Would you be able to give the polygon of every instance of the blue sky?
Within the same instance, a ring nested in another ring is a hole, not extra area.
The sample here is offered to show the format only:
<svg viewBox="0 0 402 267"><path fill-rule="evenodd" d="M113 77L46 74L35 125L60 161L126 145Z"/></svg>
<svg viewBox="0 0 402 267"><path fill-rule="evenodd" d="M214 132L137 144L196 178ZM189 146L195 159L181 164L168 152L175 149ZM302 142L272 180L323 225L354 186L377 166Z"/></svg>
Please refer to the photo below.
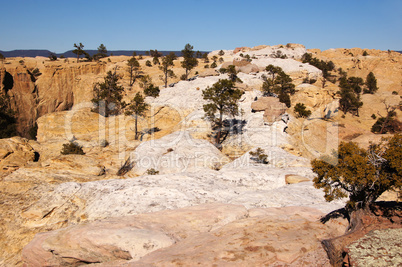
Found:
<svg viewBox="0 0 402 267"><path fill-rule="evenodd" d="M181 50L187 42L193 45L195 50L204 50L233 49L240 46L270 45L292 43L300 43L309 48L319 48L323 50L331 48L349 48L356 47L386 50L402 50L402 0L350 0L346 1L306 0L249 0L245 1L235 0L228 1L210 0L143 0L139 1L133 0L96 1L92 0L0 0L1 13L0 18L0 50L7 51L17 49L46 49L58 53L73 49L73 43L84 43L84 49L95 49L102 43L110 50Z"/></svg>

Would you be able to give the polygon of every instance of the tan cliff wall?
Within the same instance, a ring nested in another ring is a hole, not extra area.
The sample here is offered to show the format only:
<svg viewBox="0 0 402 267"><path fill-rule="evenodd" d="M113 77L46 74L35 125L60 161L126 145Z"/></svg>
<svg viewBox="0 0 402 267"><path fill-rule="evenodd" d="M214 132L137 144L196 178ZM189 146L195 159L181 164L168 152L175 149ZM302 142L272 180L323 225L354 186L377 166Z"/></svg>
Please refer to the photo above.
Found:
<svg viewBox="0 0 402 267"><path fill-rule="evenodd" d="M47 62L36 59L26 58L23 63L17 60L13 60L7 64L0 65L0 82L1 90L7 93L10 97L12 107L15 112L18 124L17 129L20 135L27 136L29 130L34 124L37 118L51 112L67 110L75 104L82 102L89 101L92 97L91 92L92 86L97 81L98 75L105 72L106 68L106 63L75 63ZM35 78L31 74L34 68L38 68L41 74Z"/></svg>

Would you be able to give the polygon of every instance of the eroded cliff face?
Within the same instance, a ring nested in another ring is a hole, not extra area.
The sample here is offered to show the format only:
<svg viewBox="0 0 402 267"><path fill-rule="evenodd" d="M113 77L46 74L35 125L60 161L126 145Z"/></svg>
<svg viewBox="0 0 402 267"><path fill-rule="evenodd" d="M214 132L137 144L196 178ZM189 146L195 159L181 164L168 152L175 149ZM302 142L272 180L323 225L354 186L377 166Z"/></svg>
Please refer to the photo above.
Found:
<svg viewBox="0 0 402 267"><path fill-rule="evenodd" d="M93 85L106 69L106 63L81 63L77 64L64 62L50 62L36 58L34 59L12 60L0 67L0 82L1 90L10 96L11 105L17 117L17 129L20 135L27 137L29 129L35 124L36 119L48 113L59 111L68 110L75 104L88 101L92 98L91 91ZM36 67L39 71L40 75L36 76L32 73Z"/></svg>

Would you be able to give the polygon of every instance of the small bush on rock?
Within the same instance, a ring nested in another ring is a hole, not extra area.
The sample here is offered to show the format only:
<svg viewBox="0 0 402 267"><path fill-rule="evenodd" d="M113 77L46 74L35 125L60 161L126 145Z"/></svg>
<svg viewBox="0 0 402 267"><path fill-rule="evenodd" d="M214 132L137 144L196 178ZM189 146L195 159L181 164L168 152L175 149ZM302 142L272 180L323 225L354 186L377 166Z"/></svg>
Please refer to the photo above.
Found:
<svg viewBox="0 0 402 267"><path fill-rule="evenodd" d="M268 156L266 155L264 150L259 147L255 152L252 151L248 153L251 155L251 159L258 163L267 164L269 163L268 158Z"/></svg>
<svg viewBox="0 0 402 267"><path fill-rule="evenodd" d="M85 154L81 146L71 141L69 143L65 144L63 144L63 149L62 147L61 154L63 155L74 154L83 155Z"/></svg>
<svg viewBox="0 0 402 267"><path fill-rule="evenodd" d="M155 175L159 174L159 171L157 171L153 168L147 170L147 175Z"/></svg>

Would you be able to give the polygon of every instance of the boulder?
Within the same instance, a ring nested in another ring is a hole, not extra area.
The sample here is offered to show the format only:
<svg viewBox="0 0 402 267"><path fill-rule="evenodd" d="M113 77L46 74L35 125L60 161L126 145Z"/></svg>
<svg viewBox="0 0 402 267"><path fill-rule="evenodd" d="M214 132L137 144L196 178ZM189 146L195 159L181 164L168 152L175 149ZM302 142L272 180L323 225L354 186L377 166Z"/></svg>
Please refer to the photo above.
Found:
<svg viewBox="0 0 402 267"><path fill-rule="evenodd" d="M310 181L310 179L299 175L285 175L285 178L286 184L294 184L303 182Z"/></svg>
<svg viewBox="0 0 402 267"><path fill-rule="evenodd" d="M281 116L285 113L286 109L286 105L283 103L279 102L279 99L275 97L260 97L259 99L251 104L251 107L253 111L264 111L264 116L263 114L264 121L268 123L272 123L281 119Z"/></svg>

